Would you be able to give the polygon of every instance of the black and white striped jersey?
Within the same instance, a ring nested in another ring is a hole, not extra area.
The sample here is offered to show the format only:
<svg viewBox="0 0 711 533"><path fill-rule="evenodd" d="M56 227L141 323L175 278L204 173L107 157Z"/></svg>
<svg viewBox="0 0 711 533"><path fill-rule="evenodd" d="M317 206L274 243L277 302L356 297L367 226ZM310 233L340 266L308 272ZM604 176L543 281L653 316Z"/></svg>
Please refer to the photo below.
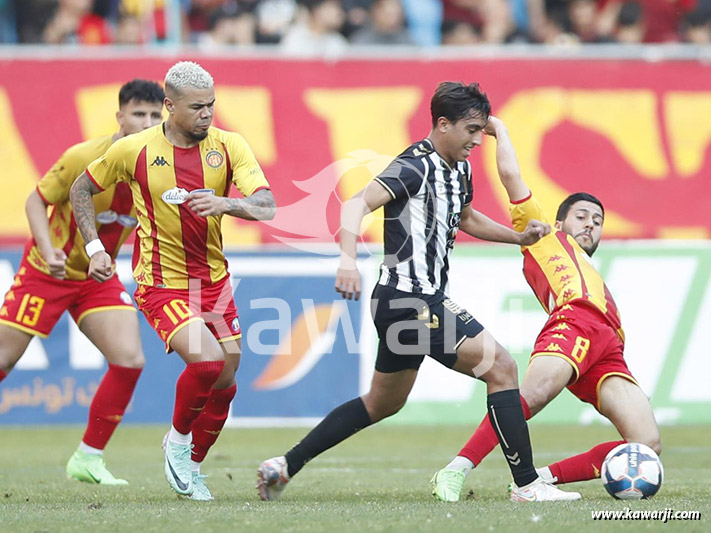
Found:
<svg viewBox="0 0 711 533"><path fill-rule="evenodd" d="M447 294L448 284L449 256L460 224L462 210L472 202L472 185L471 166L469 162L457 162L454 169L437 154L431 141L426 139L412 145L395 159L375 180L387 189L393 199L384 206L384 258L378 283L406 292L418 294L434 294L437 290Z"/></svg>

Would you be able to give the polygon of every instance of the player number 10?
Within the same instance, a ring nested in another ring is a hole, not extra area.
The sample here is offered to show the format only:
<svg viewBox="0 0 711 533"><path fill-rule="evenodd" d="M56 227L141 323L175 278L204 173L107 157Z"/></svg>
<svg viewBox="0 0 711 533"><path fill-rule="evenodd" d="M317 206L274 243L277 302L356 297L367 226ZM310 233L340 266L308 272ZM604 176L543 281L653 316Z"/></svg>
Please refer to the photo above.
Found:
<svg viewBox="0 0 711 533"><path fill-rule="evenodd" d="M164 305L163 310L172 322L174 325L193 315L187 304L183 300L175 299Z"/></svg>

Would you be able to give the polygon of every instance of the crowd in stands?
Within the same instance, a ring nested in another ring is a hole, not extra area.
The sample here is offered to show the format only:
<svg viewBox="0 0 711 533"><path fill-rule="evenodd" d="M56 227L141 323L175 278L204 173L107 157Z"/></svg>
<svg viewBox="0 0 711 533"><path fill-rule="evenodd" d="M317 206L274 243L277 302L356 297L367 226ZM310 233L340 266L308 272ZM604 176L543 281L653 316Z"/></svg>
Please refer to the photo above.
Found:
<svg viewBox="0 0 711 533"><path fill-rule="evenodd" d="M228 46L248 47L261 44L277 45L295 53L336 53L355 45L385 45L438 46L515 43L540 43L562 45L582 43L657 43L680 42L711 46L711 0L0 0L0 43L39 44L135 45L166 42L194 44L207 49Z"/></svg>

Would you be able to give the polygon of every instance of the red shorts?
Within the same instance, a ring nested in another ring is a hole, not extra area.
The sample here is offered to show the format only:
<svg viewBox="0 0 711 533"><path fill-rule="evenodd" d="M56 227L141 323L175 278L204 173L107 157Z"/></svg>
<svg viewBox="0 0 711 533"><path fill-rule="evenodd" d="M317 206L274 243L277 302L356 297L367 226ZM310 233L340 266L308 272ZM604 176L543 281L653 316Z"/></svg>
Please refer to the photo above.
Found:
<svg viewBox="0 0 711 533"><path fill-rule="evenodd" d="M599 312L582 302L572 302L561 307L552 314L537 339L531 358L543 355L561 357L572 365L575 375L568 388L579 400L592 404L599 410L598 396L601 384L609 376L620 376L637 383L628 368L623 356L624 344L612 326L608 324Z"/></svg>
<svg viewBox="0 0 711 533"><path fill-rule="evenodd" d="M15 276L13 284L5 296L4 304L0 310L0 323L4 324L32 335L47 337L65 310L67 310L78 325L86 315L96 312L119 309L135 311L131 298L116 275L102 284L92 279L82 280L59 280L38 270L29 264L25 255Z"/></svg>
<svg viewBox="0 0 711 533"><path fill-rule="evenodd" d="M165 343L167 353L171 351L170 342L174 335L185 326L196 321L204 322L219 343L241 338L241 331L231 285L228 276L213 285L203 285L199 290L158 288L139 284L134 294L136 302L150 324Z"/></svg>

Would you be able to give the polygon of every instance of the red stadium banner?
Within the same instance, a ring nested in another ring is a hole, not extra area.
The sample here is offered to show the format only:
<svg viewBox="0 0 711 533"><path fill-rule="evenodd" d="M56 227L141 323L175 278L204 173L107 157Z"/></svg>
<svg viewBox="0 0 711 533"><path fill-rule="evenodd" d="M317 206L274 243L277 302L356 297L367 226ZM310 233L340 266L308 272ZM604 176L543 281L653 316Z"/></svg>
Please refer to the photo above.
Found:
<svg viewBox="0 0 711 533"><path fill-rule="evenodd" d="M694 61L528 60L349 60L329 62L276 59L198 59L216 78L216 126L242 133L253 148L270 181L280 209L277 218L269 223L246 223L230 218L223 223L226 245L287 242L295 245L332 242L337 229L340 199L350 197L410 143L427 135L430 126L429 99L438 82L446 80L478 81L489 96L495 113L507 123L526 179L553 217L557 204L570 192L583 190L599 196L607 208L606 236L625 238L711 238L711 80L707 66ZM28 234L23 202L35 183L67 147L86 138L114 131L118 86L134 77L161 80L175 59L160 56L123 59L0 60L0 158L4 177L0 205L0 244L20 243ZM471 156L475 177L474 207L502 222L508 221L507 204L495 172L494 143L486 140ZM367 240L377 241L382 237L376 222L366 231Z"/></svg>

